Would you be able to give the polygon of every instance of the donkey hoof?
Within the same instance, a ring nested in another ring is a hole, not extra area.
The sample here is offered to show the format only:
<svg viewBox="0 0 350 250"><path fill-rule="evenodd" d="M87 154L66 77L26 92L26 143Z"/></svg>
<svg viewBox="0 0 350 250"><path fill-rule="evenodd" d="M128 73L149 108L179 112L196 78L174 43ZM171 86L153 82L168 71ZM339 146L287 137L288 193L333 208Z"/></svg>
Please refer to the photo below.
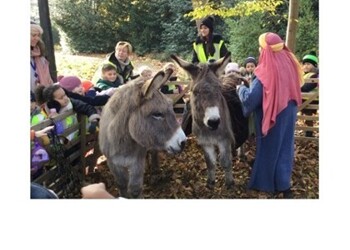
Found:
<svg viewBox="0 0 350 250"><path fill-rule="evenodd" d="M234 181L227 183L225 183L226 189L231 190L234 188Z"/></svg>
<svg viewBox="0 0 350 250"><path fill-rule="evenodd" d="M206 187L211 190L213 190L215 185L215 180L211 181L212 180L207 180L207 182Z"/></svg>

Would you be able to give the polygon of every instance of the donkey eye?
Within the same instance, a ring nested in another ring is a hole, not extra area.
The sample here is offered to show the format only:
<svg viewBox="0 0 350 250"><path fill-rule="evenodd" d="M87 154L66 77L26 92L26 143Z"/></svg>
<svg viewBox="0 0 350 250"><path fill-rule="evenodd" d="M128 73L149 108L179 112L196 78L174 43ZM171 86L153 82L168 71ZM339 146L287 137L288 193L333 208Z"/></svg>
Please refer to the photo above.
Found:
<svg viewBox="0 0 350 250"><path fill-rule="evenodd" d="M153 114L152 112L152 117L157 120L161 120L164 119L164 115L162 113L158 112L154 112Z"/></svg>

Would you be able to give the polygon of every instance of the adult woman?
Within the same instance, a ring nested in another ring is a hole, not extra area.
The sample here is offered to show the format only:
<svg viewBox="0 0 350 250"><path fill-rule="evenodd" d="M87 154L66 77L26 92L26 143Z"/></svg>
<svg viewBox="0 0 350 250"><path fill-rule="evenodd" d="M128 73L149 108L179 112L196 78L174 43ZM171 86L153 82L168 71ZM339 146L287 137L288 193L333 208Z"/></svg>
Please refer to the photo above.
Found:
<svg viewBox="0 0 350 250"><path fill-rule="evenodd" d="M31 80L30 91L34 91L37 86L40 85L48 86L54 83L50 75L49 68L49 63L44 56L44 44L40 37L43 33L43 29L38 25L34 23L31 23L31 38L30 42L31 56L30 60L31 70Z"/></svg>
<svg viewBox="0 0 350 250"><path fill-rule="evenodd" d="M210 16L203 19L200 25L200 35L196 39L196 40L193 44L193 52L192 63L204 63L209 62L212 60L217 60L220 58L225 56L228 51L226 47L225 43L221 35L213 33L214 23L214 18Z"/></svg>
<svg viewBox="0 0 350 250"><path fill-rule="evenodd" d="M214 18L210 16L203 19L200 24L200 35L196 39L196 40L193 44L193 51L192 62L193 64L202 63L209 63L213 61L217 60L225 56L228 51L226 47L225 43L221 35L215 34L213 33L214 23ZM182 116L182 127L186 135L189 135L192 131L191 125L192 121L190 102L187 101L184 108Z"/></svg>
<svg viewBox="0 0 350 250"><path fill-rule="evenodd" d="M99 68L94 75L92 79L92 81L96 86L97 81L101 78L103 78L101 74L103 65L110 63L114 65L117 69L117 72L122 84L125 84L126 82L139 76L140 75L134 75L134 67L130 59L130 57L133 51L132 45L129 43L125 41L120 41L116 44L115 49L116 50L106 55L106 57L105 61L101 64Z"/></svg>
<svg viewBox="0 0 350 250"><path fill-rule="evenodd" d="M263 34L259 37L260 53L259 63L255 71L255 76L249 88L243 85L239 85L238 93L243 105L243 111L246 117L253 111L255 115L256 135L257 146L256 153L256 158L253 167L248 188L261 191L278 193L282 192L284 198L292 198L291 185L291 177L294 158L294 132L296 120L297 106L301 104L301 97L300 84L302 81L302 71L300 65L294 55L287 47L282 40L277 34L268 32Z"/></svg>

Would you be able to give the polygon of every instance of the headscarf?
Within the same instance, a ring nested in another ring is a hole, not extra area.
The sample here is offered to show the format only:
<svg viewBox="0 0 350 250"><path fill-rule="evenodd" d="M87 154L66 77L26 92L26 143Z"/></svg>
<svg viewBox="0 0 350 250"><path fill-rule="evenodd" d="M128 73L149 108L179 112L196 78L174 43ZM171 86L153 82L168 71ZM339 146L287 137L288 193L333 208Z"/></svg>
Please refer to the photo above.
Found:
<svg viewBox="0 0 350 250"><path fill-rule="evenodd" d="M302 69L298 61L294 55L284 43L284 42L276 33L267 32L259 36L259 44L261 48L259 63L255 70L255 74L261 82L263 86L263 109L262 134L266 135L270 128L274 126L278 114L287 107L289 100L295 100L298 106L302 104L300 86L303 74Z"/></svg>

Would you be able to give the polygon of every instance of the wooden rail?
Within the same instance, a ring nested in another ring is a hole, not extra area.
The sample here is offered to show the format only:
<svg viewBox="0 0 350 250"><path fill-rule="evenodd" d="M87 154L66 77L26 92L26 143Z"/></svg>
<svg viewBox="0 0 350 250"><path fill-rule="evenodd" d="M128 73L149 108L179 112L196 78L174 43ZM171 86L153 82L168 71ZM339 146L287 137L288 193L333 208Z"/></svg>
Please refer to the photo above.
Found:
<svg viewBox="0 0 350 250"><path fill-rule="evenodd" d="M308 93L302 93L302 104L298 107L297 124L295 129L296 133L295 139L300 140L309 140L318 141L320 136L306 137L305 135L306 131L310 131L314 133L314 134L319 132L319 92L318 88ZM320 79L316 78L311 78L306 81L308 83L318 83ZM302 135L297 135L301 133L300 130Z"/></svg>
<svg viewBox="0 0 350 250"><path fill-rule="evenodd" d="M85 115L76 114L74 111L70 110L51 119L47 119L36 125L31 126L31 130L37 131L49 126L53 125L56 123L61 122L69 116L77 116L78 123L64 129L64 131L57 135L61 138L65 137L75 132L79 135L71 140L66 140L62 151L64 155L66 165L70 166L69 173L61 166L55 153L54 146L51 139L49 144L45 145L43 140L38 139L48 152L50 156L50 161L44 165L42 174L31 179L31 181L42 185L51 189L61 198L70 198L65 191L68 185L72 186L72 189L80 190L85 175L86 161L85 155L97 144L97 133L93 135L89 135L88 137L93 137L94 143L91 143L91 139L87 141L86 119ZM71 178L73 176L76 178Z"/></svg>

